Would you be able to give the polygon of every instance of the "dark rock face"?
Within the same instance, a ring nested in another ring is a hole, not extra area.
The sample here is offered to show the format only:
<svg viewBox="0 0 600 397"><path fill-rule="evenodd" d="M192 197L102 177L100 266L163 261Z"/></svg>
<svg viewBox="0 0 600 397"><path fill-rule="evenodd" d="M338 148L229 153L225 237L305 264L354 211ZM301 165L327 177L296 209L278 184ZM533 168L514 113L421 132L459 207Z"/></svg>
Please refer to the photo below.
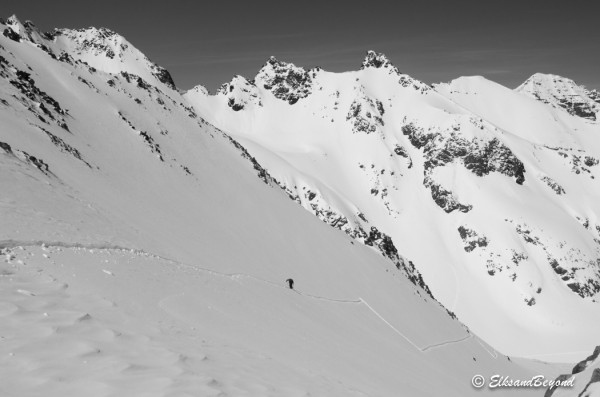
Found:
<svg viewBox="0 0 600 397"><path fill-rule="evenodd" d="M494 138L482 147L471 142L468 148L469 153L464 157L463 161L466 168L478 176L488 175L491 172L497 172L510 177L514 177L517 184L522 184L525 180L525 171L523 163L515 157L508 147L504 146L501 142Z"/></svg>
<svg viewBox="0 0 600 397"><path fill-rule="evenodd" d="M16 74L17 79L9 81L12 85L19 89L22 94L32 101L38 101L49 105L58 115L65 115L66 113L60 106L58 102L37 87L34 80L31 78L29 73L18 70ZM54 115L41 105L40 107L46 115L54 119Z"/></svg>
<svg viewBox="0 0 600 397"><path fill-rule="evenodd" d="M221 132L224 137L238 150L240 151L242 157L250 161L253 166L254 170L257 172L257 176L266 184L271 185L274 181L274 177L273 179L267 170L263 168L253 156L238 142L230 136L222 132Z"/></svg>
<svg viewBox="0 0 600 397"><path fill-rule="evenodd" d="M21 41L21 36L12 29L13 28L8 27L4 29L3 34L6 37L14 41L19 42Z"/></svg>
<svg viewBox="0 0 600 397"><path fill-rule="evenodd" d="M5 153L6 154L13 154L12 149L10 145L4 142L0 142L0 149L2 149Z"/></svg>
<svg viewBox="0 0 600 397"><path fill-rule="evenodd" d="M271 91L275 97L294 105L297 101L310 95L312 87L312 76L316 73L317 69L307 71L303 68L279 61L272 56L258 74L256 78L255 85L260 81L264 88Z"/></svg>
<svg viewBox="0 0 600 397"><path fill-rule="evenodd" d="M158 80L166 85L172 89L176 89L176 87L173 79L171 75L166 69L155 64L153 64L152 69L152 73Z"/></svg>
<svg viewBox="0 0 600 397"><path fill-rule="evenodd" d="M459 235L465 244L463 249L467 252L472 252L475 248L480 247L484 247L488 245L488 239L484 236L480 237L476 231L469 229L464 226L460 226L458 229Z"/></svg>
<svg viewBox="0 0 600 397"><path fill-rule="evenodd" d="M52 172L50 172L48 164L41 159L31 155L24 151L13 149L9 144L4 142L0 142L0 148L5 154L18 159L23 162L32 166L36 168L44 174L48 176L53 176Z"/></svg>
<svg viewBox="0 0 600 397"><path fill-rule="evenodd" d="M47 163L46 163L41 159L28 154L27 152L22 151L21 153L25 158L25 162L26 162L34 166L43 173L47 175L50 175L49 167Z"/></svg>
<svg viewBox="0 0 600 397"><path fill-rule="evenodd" d="M164 162L164 158L160 148L160 145L155 142L151 135L147 132L136 129L134 125L120 112L119 113L120 117L135 133L141 137L152 153L156 154L158 158L161 162Z"/></svg>
<svg viewBox="0 0 600 397"><path fill-rule="evenodd" d="M429 296L433 298L433 295L424 281L421 275L416 269L412 261L408 261L404 258L400 257L394 244L389 236L380 232L376 227L372 227L368 234L362 243L369 246L376 246L382 253L385 257L391 260L395 263L397 268L403 271L410 281L414 284L422 288Z"/></svg>
<svg viewBox="0 0 600 397"><path fill-rule="evenodd" d="M99 55L102 54L108 58L114 59L115 55L111 45L109 44L110 40L120 36L109 29L103 28L96 29L94 28L89 29L77 29L73 30L67 29L59 29L52 33L56 36L60 36L63 35L72 38L76 38L78 33L85 34L92 32L86 38L79 40L74 40L77 46L75 50L79 53L86 51Z"/></svg>
<svg viewBox="0 0 600 397"><path fill-rule="evenodd" d="M421 128L412 123L402 126L402 131L409 141L415 148L423 150L424 158L424 185L431 189L432 197L436 203L448 213L457 210L464 212L471 210L472 206L459 203L452 193L434 182L430 176L433 169L451 162L458 161L462 163L464 167L476 175L482 177L494 171L515 179L516 184L522 184L525 180L525 169L523 163L512 153L510 149L494 138L486 142L475 139L469 141L458 135L458 127L444 134L437 132L426 132Z"/></svg>
<svg viewBox="0 0 600 397"><path fill-rule="evenodd" d="M572 370L571 374L563 374L556 378L556 381L565 381L571 378L572 376L580 373L587 369L590 364L597 360L600 354L600 346L596 346L592 354L585 359L576 364ZM588 382L585 387L579 395L580 396L588 396L586 392L590 385L594 383L600 382L600 368L595 368ZM543 397L551 397L558 387L554 386L547 389Z"/></svg>
<svg viewBox="0 0 600 397"><path fill-rule="evenodd" d="M547 176L544 176L540 179L543 181L558 195L562 195L565 194L565 190L555 181L551 178Z"/></svg>
<svg viewBox="0 0 600 397"><path fill-rule="evenodd" d="M546 245L539 236L535 235L533 231L526 225L517 224L515 228L516 233L523 239L525 243L540 247L546 255L547 261L554 272L566 285L571 290L582 298L595 296L600 290L600 258L585 260L588 269L593 269L592 274L580 271L587 268L575 265L581 259L571 257L555 258Z"/></svg>
<svg viewBox="0 0 600 397"><path fill-rule="evenodd" d="M10 63L3 57L0 56L0 77L6 79L13 87L17 89L19 94L14 96L32 113L42 122L48 124L52 122L69 132L69 128L64 117L68 116L68 111L62 108L58 101L39 88L30 73L20 70Z"/></svg>
<svg viewBox="0 0 600 397"><path fill-rule="evenodd" d="M408 160L407 161L407 167L408 169L412 168L413 164L413 163L412 159L407 150L403 147L399 145L396 145L394 149L394 153L399 156L403 157Z"/></svg>
<svg viewBox="0 0 600 397"><path fill-rule="evenodd" d="M377 53L373 51L367 51L367 54L361 66L361 69L372 68L381 69L379 68L389 69L389 73L400 74L397 68L393 65L391 63L386 56L382 53Z"/></svg>
<svg viewBox="0 0 600 397"><path fill-rule="evenodd" d="M600 355L600 346L597 346L594 350L592 354L585 359L576 364L572 371L572 374L576 374L582 372L587 368L589 364L596 360Z"/></svg>
<svg viewBox="0 0 600 397"><path fill-rule="evenodd" d="M579 117L594 121L596 121L596 113L589 103L580 101L576 98L567 99L565 98L561 98L558 103L560 107L561 107L571 114Z"/></svg>
<svg viewBox="0 0 600 397"><path fill-rule="evenodd" d="M59 137L53 134L49 131L41 127L37 127L47 135L55 146L62 152L68 153L78 160L82 162L91 169L92 167L88 162L83 159L81 154L78 150L67 143Z"/></svg>
<svg viewBox="0 0 600 397"><path fill-rule="evenodd" d="M384 111L383 104L377 100L373 100L362 93L351 105L345 120L352 122L352 129L353 133L361 133L370 134L376 132L379 128L384 126L384 122L382 118Z"/></svg>
<svg viewBox="0 0 600 397"><path fill-rule="evenodd" d="M464 204L460 203L457 198L452 192L445 189L438 184L434 183L431 179L427 177L424 183L426 187L430 188L432 198L437 205L441 208L447 213L450 213L456 210L465 213L469 212L473 207L472 205Z"/></svg>
<svg viewBox="0 0 600 397"><path fill-rule="evenodd" d="M559 156L563 158L565 165L570 166L572 172L576 174L588 174L592 180L594 178L590 168L597 166L600 162L597 158L586 154L582 151L576 151L570 148L554 147L545 146L545 148L554 151Z"/></svg>
<svg viewBox="0 0 600 397"><path fill-rule="evenodd" d="M234 98L230 98L228 101L228 106L233 109L231 110L238 111L244 109L244 105L242 104L236 103Z"/></svg>

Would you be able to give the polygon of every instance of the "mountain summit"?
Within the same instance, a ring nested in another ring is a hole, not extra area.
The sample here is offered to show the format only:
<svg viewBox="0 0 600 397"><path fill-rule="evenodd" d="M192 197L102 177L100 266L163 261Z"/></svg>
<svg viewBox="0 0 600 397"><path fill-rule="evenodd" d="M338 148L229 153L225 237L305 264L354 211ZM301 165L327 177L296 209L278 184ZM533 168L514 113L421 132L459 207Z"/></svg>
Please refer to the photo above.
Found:
<svg viewBox="0 0 600 397"><path fill-rule="evenodd" d="M362 63L361 69L372 68L381 68L390 70L390 73L400 74L398 70L388 59L383 53L376 53L375 51L369 50L365 58Z"/></svg>
<svg viewBox="0 0 600 397"><path fill-rule="evenodd" d="M572 115L584 118L592 121L596 121L600 112L600 95L594 90L590 91L578 85L572 80L556 75L538 73L532 76L515 90L528 95L529 95L544 103L556 108L562 108Z"/></svg>

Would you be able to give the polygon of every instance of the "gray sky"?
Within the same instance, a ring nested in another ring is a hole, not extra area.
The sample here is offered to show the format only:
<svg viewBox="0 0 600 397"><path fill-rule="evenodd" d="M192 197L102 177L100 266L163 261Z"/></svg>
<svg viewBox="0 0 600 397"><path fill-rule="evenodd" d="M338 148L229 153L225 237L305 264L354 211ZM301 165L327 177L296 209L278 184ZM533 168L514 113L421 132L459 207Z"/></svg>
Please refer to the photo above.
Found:
<svg viewBox="0 0 600 397"><path fill-rule="evenodd" d="M367 49L383 52L403 72L428 83L447 81L463 75L481 75L512 88L518 85L535 72L560 74L590 88L600 89L600 1L562 0L479 1L465 0L417 0L388 2L360 1L242 1L133 0L77 1L65 0L43 1L2 0L2 16L6 18L14 13L22 20L31 20L45 32L57 27L79 28L93 26L110 28L122 35L152 60L168 69L179 87L186 89L201 83L212 91L237 73L252 79L270 55L304 67L320 66L329 71L358 70Z"/></svg>

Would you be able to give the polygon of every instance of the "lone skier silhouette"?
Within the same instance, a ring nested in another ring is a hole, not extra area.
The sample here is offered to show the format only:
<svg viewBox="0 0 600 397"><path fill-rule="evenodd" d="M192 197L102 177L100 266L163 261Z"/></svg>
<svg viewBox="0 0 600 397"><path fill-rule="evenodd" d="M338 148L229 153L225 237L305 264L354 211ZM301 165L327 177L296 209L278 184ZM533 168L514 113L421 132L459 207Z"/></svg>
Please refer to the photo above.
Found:
<svg viewBox="0 0 600 397"><path fill-rule="evenodd" d="M293 289L294 280L290 278L285 281L288 283L290 289Z"/></svg>

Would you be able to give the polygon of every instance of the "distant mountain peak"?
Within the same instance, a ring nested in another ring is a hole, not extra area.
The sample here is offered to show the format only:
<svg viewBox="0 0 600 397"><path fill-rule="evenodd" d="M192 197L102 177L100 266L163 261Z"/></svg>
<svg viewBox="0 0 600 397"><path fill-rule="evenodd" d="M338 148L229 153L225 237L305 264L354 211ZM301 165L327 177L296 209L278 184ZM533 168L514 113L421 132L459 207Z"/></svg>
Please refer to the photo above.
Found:
<svg viewBox="0 0 600 397"><path fill-rule="evenodd" d="M54 38L63 38L73 55L77 55L82 60L99 69L111 73L116 73L123 71L140 75L145 78L151 77L145 75L144 69L161 82L174 89L175 85L170 73L162 67L154 63L119 34L107 28L100 28L90 27L81 29L57 29L54 33Z"/></svg>
<svg viewBox="0 0 600 397"><path fill-rule="evenodd" d="M531 96L540 101L556 108L562 108L570 114L576 116L593 121L596 121L600 112L600 97L596 91L589 91L585 87L578 85L575 81L558 75L551 74L535 73L520 86L516 88L516 91Z"/></svg>
<svg viewBox="0 0 600 397"><path fill-rule="evenodd" d="M21 25L21 23L16 14L12 14L6 21L6 23L10 25Z"/></svg>
<svg viewBox="0 0 600 397"><path fill-rule="evenodd" d="M121 36L107 28L100 28L90 27L81 29L58 29L54 32L56 36L63 36L72 41L75 46L75 50L79 53L91 53L95 55L103 55L112 59L116 56L120 58L125 51L129 47L129 43Z"/></svg>
<svg viewBox="0 0 600 397"><path fill-rule="evenodd" d="M395 74L400 74L399 70L395 67L383 53L378 53L374 51L368 50L365 58L362 63L361 69L373 68L380 69L378 68L388 69L392 72L397 73Z"/></svg>
<svg viewBox="0 0 600 397"><path fill-rule="evenodd" d="M318 69L307 71L302 67L298 67L291 63L281 62L272 55L258 73L255 79L255 84L269 90L278 98L294 105L298 100L307 96L311 93L312 79Z"/></svg>

